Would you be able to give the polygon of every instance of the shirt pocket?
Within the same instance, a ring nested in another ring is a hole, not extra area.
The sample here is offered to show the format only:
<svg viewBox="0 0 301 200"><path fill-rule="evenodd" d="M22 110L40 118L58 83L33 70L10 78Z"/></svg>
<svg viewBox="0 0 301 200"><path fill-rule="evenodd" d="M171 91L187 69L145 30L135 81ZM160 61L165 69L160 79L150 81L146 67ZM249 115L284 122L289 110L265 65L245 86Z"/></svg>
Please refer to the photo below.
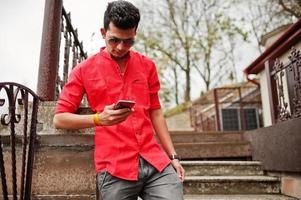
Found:
<svg viewBox="0 0 301 200"><path fill-rule="evenodd" d="M90 79L88 80L86 89L87 93L87 98L92 110L97 111L102 111L107 102L107 86L105 80L101 78L96 78L94 79Z"/></svg>
<svg viewBox="0 0 301 200"><path fill-rule="evenodd" d="M149 106L150 98L149 89L147 81L146 81L142 79L136 79L132 81L131 86L131 95L134 96L134 99L136 103L139 107L139 105L145 106Z"/></svg>

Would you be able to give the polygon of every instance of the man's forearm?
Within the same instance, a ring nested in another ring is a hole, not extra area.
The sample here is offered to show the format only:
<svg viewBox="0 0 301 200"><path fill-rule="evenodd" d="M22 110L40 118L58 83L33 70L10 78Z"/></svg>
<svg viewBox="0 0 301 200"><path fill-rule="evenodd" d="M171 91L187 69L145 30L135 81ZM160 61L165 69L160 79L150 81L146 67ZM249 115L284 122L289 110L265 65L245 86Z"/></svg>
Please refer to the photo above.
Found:
<svg viewBox="0 0 301 200"><path fill-rule="evenodd" d="M55 127L55 128L64 129L75 129L90 128L95 126L93 120L93 115L82 115L71 113L60 113L55 115L53 119L53 123Z"/></svg>
<svg viewBox="0 0 301 200"><path fill-rule="evenodd" d="M161 110L159 109L155 110L150 111L150 115L153 126L162 146L168 155L176 154L176 152L173 145L166 123L166 122Z"/></svg>
<svg viewBox="0 0 301 200"><path fill-rule="evenodd" d="M151 121L152 119L153 126L157 134L162 146L166 152L169 156L175 154L176 154L176 152L173 145L164 117L160 109L156 110L150 111ZM171 162L171 163L175 169L181 181L184 181L185 174L185 170L184 169L181 165L179 160L177 159L173 159Z"/></svg>
<svg viewBox="0 0 301 200"><path fill-rule="evenodd" d="M75 129L90 128L96 126L94 125L101 126L109 126L117 124L122 122L127 119L127 118L133 111L133 109L126 108L120 109L114 109L115 104L111 104L113 105L107 105L101 113L96 114L97 116L95 121L94 123L94 118L95 114L88 115L82 115L71 113L63 113L55 114L53 121L55 128L68 129Z"/></svg>

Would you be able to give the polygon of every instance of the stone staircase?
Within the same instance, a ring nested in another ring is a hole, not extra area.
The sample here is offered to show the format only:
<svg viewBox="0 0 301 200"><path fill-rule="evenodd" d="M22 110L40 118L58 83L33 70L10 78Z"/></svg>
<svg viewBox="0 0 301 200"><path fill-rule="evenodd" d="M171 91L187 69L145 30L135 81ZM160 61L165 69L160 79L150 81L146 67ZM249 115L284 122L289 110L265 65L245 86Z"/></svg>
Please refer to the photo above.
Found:
<svg viewBox="0 0 301 200"><path fill-rule="evenodd" d="M184 188L185 200L197 200L201 199L208 200L228 200L232 199L253 200L293 200L293 198L282 195L280 190L281 184L279 178L264 175L260 162L247 160L251 160L251 144L243 138L243 132L205 132L183 131L172 131L171 136L176 149L177 153L181 155L183 160L182 163L186 171L186 177L184 183Z"/></svg>
<svg viewBox="0 0 301 200"><path fill-rule="evenodd" d="M266 176L261 168L260 162L252 161L182 161L182 164L186 171L186 177L184 183L184 188L185 200L231 200L229 199L239 200L295 200L295 198L288 197L281 194L280 187L280 179L276 177Z"/></svg>
<svg viewBox="0 0 301 200"><path fill-rule="evenodd" d="M172 131L171 136L177 152L184 160L201 159L227 159L232 159L247 160L251 158L251 152L250 143L243 138L243 132L206 132L182 131Z"/></svg>

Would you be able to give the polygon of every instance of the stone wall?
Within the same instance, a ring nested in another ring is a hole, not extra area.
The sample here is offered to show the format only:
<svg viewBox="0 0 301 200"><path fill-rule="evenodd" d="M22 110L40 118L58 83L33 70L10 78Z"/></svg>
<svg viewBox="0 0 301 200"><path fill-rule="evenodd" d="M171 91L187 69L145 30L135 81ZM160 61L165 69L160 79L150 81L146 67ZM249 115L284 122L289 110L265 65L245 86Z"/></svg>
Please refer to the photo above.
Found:
<svg viewBox="0 0 301 200"><path fill-rule="evenodd" d="M289 120L284 122L278 123L272 126L245 132L244 136L247 140L251 142L252 153L253 159L262 161L263 165L266 170L275 171L297 172L301 172L301 118L295 118L297 119Z"/></svg>
<svg viewBox="0 0 301 200"><path fill-rule="evenodd" d="M251 142L251 148L253 160L257 160L262 162L263 167L265 171L275 172L281 175L282 179L282 192L288 195L296 197L301 199L301 130L301 118L298 118L278 123L272 126L245 132L244 136L247 140Z"/></svg>
<svg viewBox="0 0 301 200"><path fill-rule="evenodd" d="M96 194L95 183L95 172L93 158L94 154L93 137L84 136L84 137L73 135L66 136L62 135L58 136L55 140L62 140L61 144L48 144L41 141L43 140L47 141L49 136L43 135L40 139L40 144L35 155L33 178L32 193L35 195L87 195L92 196ZM73 142L77 139L77 143Z"/></svg>
<svg viewBox="0 0 301 200"><path fill-rule="evenodd" d="M194 130L192 126L191 125L190 113L189 110L186 110L186 111L176 114L173 115L166 118L167 125L169 130L173 131L182 130Z"/></svg>
<svg viewBox="0 0 301 200"><path fill-rule="evenodd" d="M281 193L290 196L295 197L299 199L301 199L301 173L297 173L281 172L270 172L272 171L266 173L270 176L280 177L281 181Z"/></svg>
<svg viewBox="0 0 301 200"><path fill-rule="evenodd" d="M95 198L96 190L94 159L94 129L70 130L62 130L54 129L52 122L56 102L41 102L39 106L38 118L37 135L33 173L32 186L32 193L35 198L40 200L49 199L69 199L70 195L73 196L72 199L78 199L83 200ZM8 184L9 192L11 192L11 171L9 165L6 165L6 173L8 180ZM3 141L9 141L8 136L9 133L8 128L3 128L0 133L2 136ZM4 148L5 164L10 163L10 148ZM17 170L20 170L20 159L21 147L17 146ZM81 108L79 112L83 113L90 112L89 110ZM16 129L22 128L22 122L17 125Z"/></svg>

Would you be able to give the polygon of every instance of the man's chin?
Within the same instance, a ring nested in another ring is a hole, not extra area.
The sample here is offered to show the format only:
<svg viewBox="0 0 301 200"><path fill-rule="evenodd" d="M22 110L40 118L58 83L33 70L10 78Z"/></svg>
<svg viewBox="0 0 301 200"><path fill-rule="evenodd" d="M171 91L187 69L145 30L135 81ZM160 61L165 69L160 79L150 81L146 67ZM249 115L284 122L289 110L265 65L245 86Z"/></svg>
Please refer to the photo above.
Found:
<svg viewBox="0 0 301 200"><path fill-rule="evenodd" d="M124 54L116 54L114 55L113 56L113 57L118 58L122 58L126 55Z"/></svg>
<svg viewBox="0 0 301 200"><path fill-rule="evenodd" d="M128 55L128 51L127 53L121 54L112 54L112 57L116 59L121 59L127 56Z"/></svg>

